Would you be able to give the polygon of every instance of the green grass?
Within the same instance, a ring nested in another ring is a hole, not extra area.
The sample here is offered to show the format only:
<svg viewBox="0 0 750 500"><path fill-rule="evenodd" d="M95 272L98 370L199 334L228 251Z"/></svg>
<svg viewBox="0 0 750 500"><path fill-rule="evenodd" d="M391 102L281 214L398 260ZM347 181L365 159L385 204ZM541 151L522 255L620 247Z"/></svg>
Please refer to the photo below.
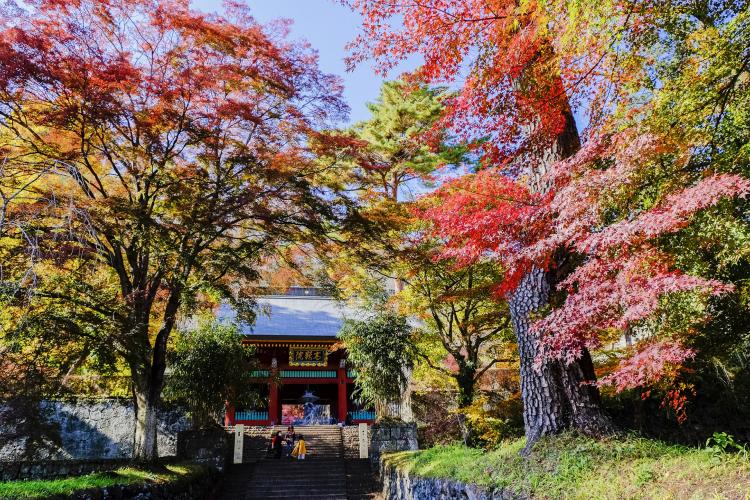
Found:
<svg viewBox="0 0 750 500"><path fill-rule="evenodd" d="M616 438L597 440L568 434L539 441L528 460L518 456L525 443L523 439L507 442L495 450L487 452L458 445L437 447L417 452L402 452L390 454L384 458L385 462L422 476L448 478L492 488L501 488L538 498L656 498L660 499L709 498L750 498L750 460L739 455L710 452L704 449L690 448L637 437Z"/></svg>
<svg viewBox="0 0 750 500"><path fill-rule="evenodd" d="M36 480L0 482L0 498L36 498L54 495L69 495L75 491L93 488L102 488L106 486L179 481L204 472L204 468L200 466L191 464L167 465L165 471L156 472L132 467L123 467L111 472L101 473L96 473L80 476L54 480Z"/></svg>

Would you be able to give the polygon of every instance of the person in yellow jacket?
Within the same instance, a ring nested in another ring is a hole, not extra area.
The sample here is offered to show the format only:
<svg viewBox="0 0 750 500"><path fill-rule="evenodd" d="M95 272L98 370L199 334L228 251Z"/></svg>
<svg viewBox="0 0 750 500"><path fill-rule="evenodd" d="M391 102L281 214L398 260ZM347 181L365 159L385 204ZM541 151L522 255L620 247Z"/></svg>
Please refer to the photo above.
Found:
<svg viewBox="0 0 750 500"><path fill-rule="evenodd" d="M299 460L304 460L307 451L305 441L303 435L298 435L298 439L292 452L291 456L296 458Z"/></svg>

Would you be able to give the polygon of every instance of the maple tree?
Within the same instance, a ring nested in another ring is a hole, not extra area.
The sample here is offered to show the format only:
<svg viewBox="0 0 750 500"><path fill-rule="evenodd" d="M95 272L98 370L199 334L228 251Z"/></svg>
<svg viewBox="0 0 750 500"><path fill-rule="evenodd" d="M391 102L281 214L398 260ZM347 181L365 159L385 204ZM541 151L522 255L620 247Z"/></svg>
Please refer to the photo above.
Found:
<svg viewBox="0 0 750 500"><path fill-rule="evenodd" d="M500 0L401 2L354 0L347 3L364 14L363 33L353 44L352 64L374 55L383 71L418 51L426 62L413 77L428 82L454 81L463 67L469 72L445 116L467 140L477 136L486 138L480 149L486 169L446 185L435 194L438 200L424 215L435 224L435 236L448 241L447 257L471 262L483 255L494 256L506 271L497 293L508 295L520 352L526 433L530 445L541 435L571 426L590 433L606 432L610 427L599 409L589 349L601 346L603 335L637 331L636 352L625 353L619 369L602 380L623 389L655 382L694 354L681 337L663 326L649 328L649 323L675 294L692 294L700 303L731 288L718 280L684 272L663 240L688 228L697 214L729 198L747 193L750 186L735 167L721 168L720 155L738 148L721 149L715 132L739 116L748 61L746 15L743 2L703 3L666 2L660 6L646 6L636 2L508 2ZM586 104L590 125L581 149L570 104ZM709 40L718 62L707 66L701 54ZM547 310L550 299L555 307L531 326L531 315ZM696 93L683 101L687 88Z"/></svg>
<svg viewBox="0 0 750 500"><path fill-rule="evenodd" d="M190 308L198 291L208 289L230 295L230 276L253 276L264 249L284 240L302 241L324 231L324 220L334 216L335 195L315 181L320 171L308 151L309 136L345 114L339 79L319 72L316 55L303 43L286 42L287 26L283 23L262 26L247 14L247 7L236 2L228 5L224 17L190 10L187 0L37 1L3 5L0 38L0 125L3 131L3 154L13 163L40 177L23 190L35 202L40 214L32 224L47 264L78 280L75 286L57 290L49 280L39 296L107 317L114 330L106 341L129 367L137 416L134 437L134 460L156 461L156 413L164 381L167 343L181 309Z"/></svg>
<svg viewBox="0 0 750 500"><path fill-rule="evenodd" d="M500 164L509 172L524 175L527 190L542 196L550 188L543 176L554 162L575 152L579 145L578 134L560 73L548 28L547 12L537 4L479 0L466 2L436 0L427 2L354 1L347 3L363 14L363 34L351 45L355 50L350 62L354 64L372 55L380 62L380 70L386 70L413 52L419 52L426 63L413 74L413 79L430 82L455 80L463 64L469 71L460 90L447 109L444 119L467 143L478 143L475 152L482 154L484 165ZM589 353L567 365L540 357L540 334L530 328L532 315L549 301L551 274L539 265L524 270L508 269L509 276L518 280L509 297L510 312L519 348L524 417L529 447L542 435L572 426L592 434L608 433L612 425L600 409L598 391L589 382L595 378ZM397 15L402 22L391 22Z"/></svg>
<svg viewBox="0 0 750 500"><path fill-rule="evenodd" d="M456 405L463 410L474 402L477 384L484 373L501 361L508 361L514 356L507 343L510 326L508 310L499 305L493 294L496 283L501 279L498 267L493 261L475 261L468 265L458 267L452 259L437 259L443 247L432 241L423 241L410 244L399 261L399 268L406 284L403 291L391 299L401 311L419 320L421 325L418 343L423 344L433 343L440 346L441 359L437 361L427 354L420 358L432 369L453 380L458 391Z"/></svg>

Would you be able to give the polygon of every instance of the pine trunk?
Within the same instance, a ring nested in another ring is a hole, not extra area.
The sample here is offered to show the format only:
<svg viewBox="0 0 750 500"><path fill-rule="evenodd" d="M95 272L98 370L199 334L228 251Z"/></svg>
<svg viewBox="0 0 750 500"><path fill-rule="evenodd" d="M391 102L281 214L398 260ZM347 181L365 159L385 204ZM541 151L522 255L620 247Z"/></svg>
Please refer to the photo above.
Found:
<svg viewBox="0 0 750 500"><path fill-rule="evenodd" d="M521 387L527 443L524 453L528 453L535 442L544 435L558 433L570 427L590 435L599 435L610 433L613 429L611 422L601 408L591 357L585 349L581 359L567 365L561 361L544 359L540 356L541 334L530 329L532 314L548 304L553 283L551 274L535 266L521 281L518 287L511 296L509 302L511 318L519 349ZM537 192L546 192L549 187L545 184L544 175L553 163L575 154L580 144L577 129L573 115L569 110L565 115L565 127L528 175L531 189Z"/></svg>
<svg viewBox="0 0 750 500"><path fill-rule="evenodd" d="M540 359L540 337L530 330L531 314L548 303L550 290L546 275L542 269L534 268L522 280L510 298L509 305L513 328L517 338L520 362L520 377L524 416L525 433L527 437L528 448L542 436L559 432L567 427L564 396L561 389L558 363L553 360ZM537 359L541 364L535 366Z"/></svg>

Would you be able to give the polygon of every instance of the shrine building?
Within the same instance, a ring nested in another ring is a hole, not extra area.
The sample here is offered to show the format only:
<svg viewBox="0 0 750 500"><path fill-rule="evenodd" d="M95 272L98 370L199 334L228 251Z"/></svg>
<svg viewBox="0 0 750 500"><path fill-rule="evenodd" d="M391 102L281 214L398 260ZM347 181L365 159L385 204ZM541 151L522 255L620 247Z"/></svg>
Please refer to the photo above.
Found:
<svg viewBox="0 0 750 500"><path fill-rule="evenodd" d="M345 318L357 318L357 311L342 305L331 297L323 295L315 288L292 287L283 295L261 296L257 298L259 312L254 325L238 323L239 332L244 336L244 342L255 346L261 367L253 373L257 381L259 392L264 396L265 404L257 408L227 408L224 424L267 425L295 425L337 423L371 423L375 417L374 411L360 407L352 396L356 374L346 364L347 353L337 338ZM223 322L236 322L236 313L229 305L221 305L216 318Z"/></svg>

